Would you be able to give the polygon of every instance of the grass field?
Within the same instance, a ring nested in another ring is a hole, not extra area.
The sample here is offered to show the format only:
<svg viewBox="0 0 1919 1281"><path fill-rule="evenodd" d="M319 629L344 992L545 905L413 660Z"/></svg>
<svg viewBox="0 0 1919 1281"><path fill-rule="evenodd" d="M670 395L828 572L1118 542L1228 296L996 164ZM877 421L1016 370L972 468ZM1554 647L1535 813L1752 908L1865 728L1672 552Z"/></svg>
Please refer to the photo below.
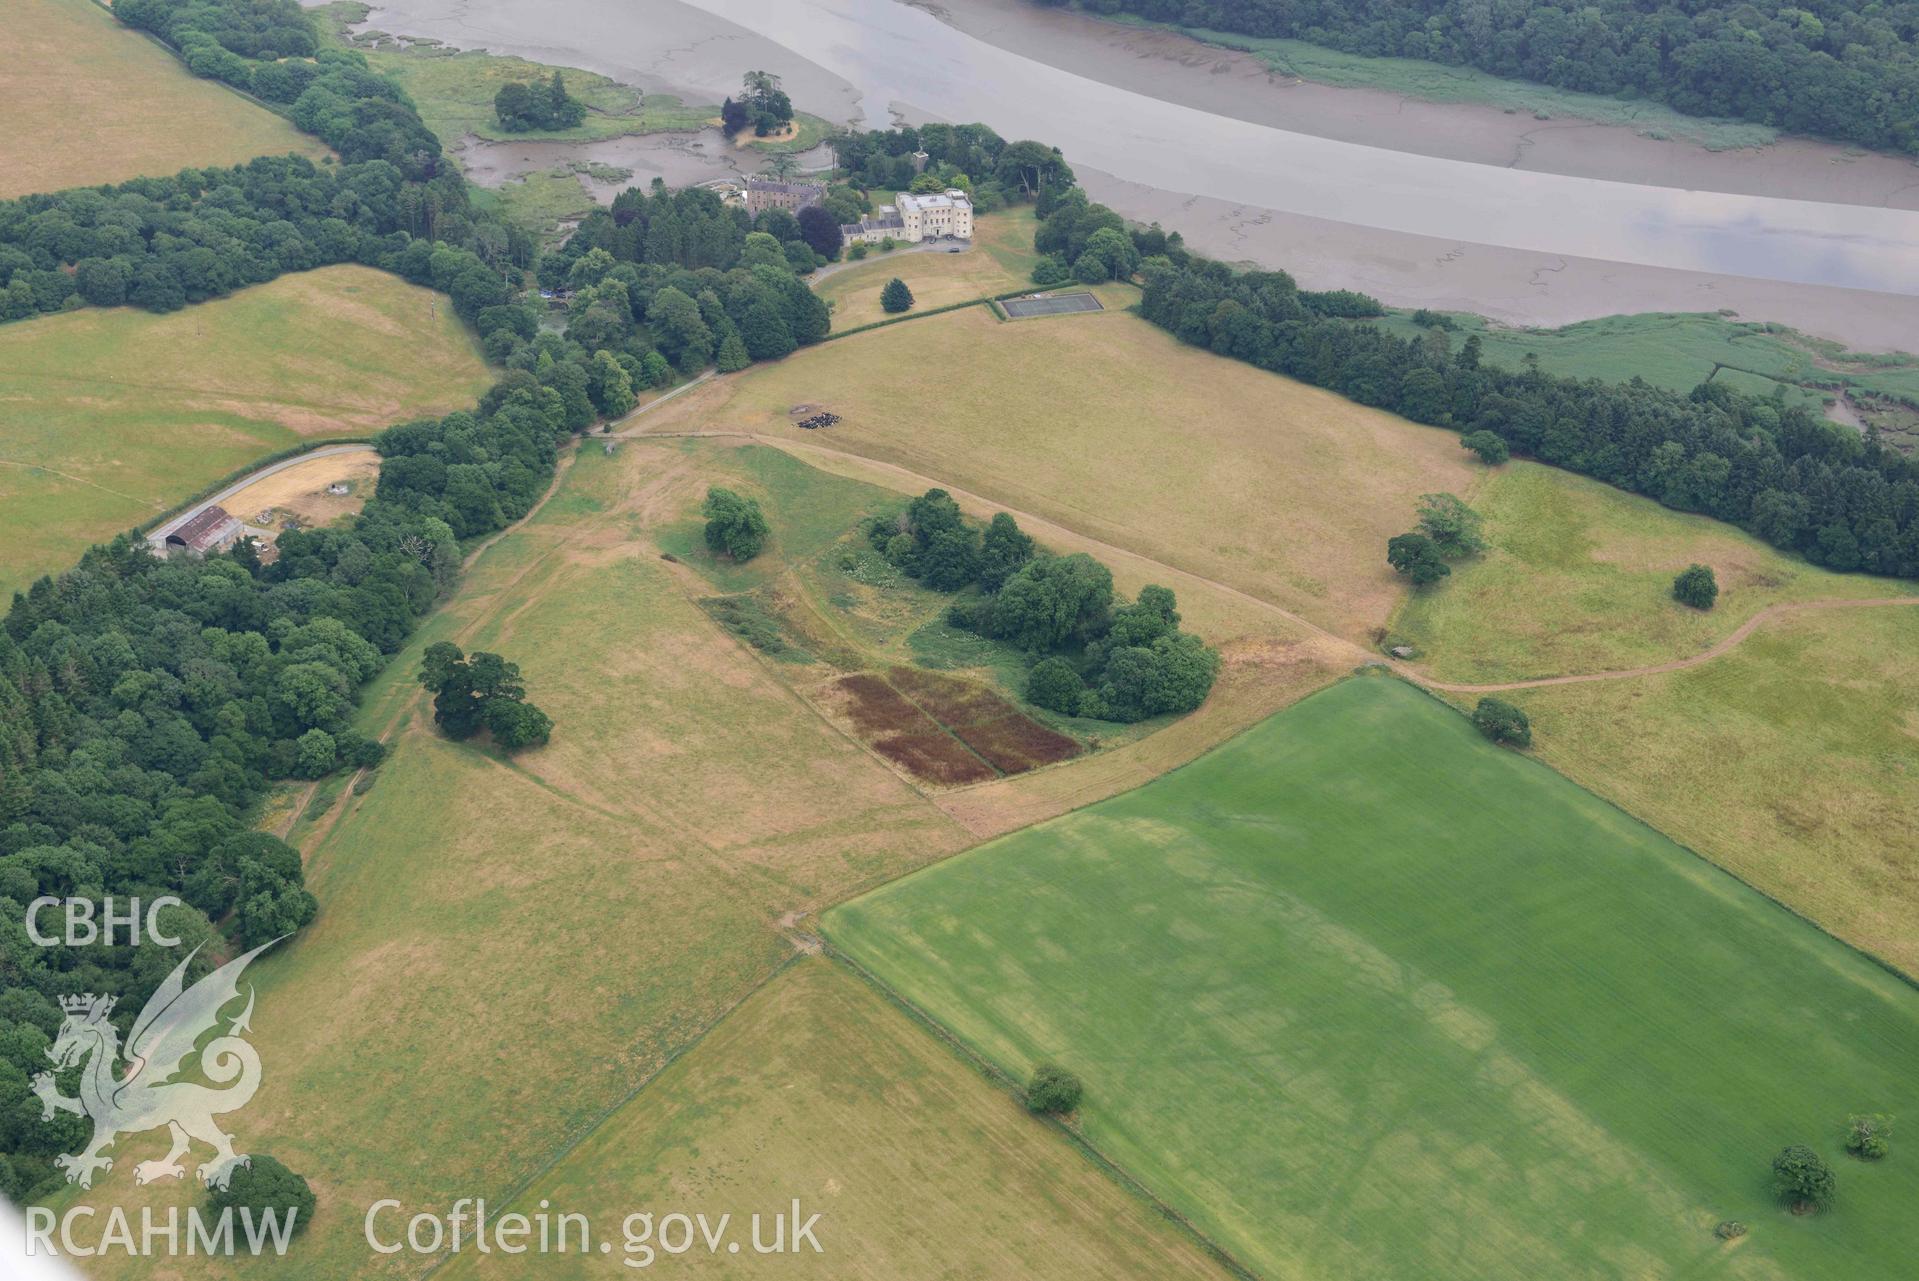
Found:
<svg viewBox="0 0 1919 1281"><path fill-rule="evenodd" d="M1531 82L1505 79L1478 70L1415 59L1370 57L1346 53L1296 40L1266 38L1146 21L1126 14L1108 19L1123 24L1178 31L1202 42L1254 54L1279 74L1330 85L1380 90L1424 101L1492 106L1542 119L1571 118L1631 128L1649 137L1690 141L1714 151L1766 145L1777 139L1777 131L1764 125L1686 115L1648 100L1582 93Z"/></svg>
<svg viewBox="0 0 1919 1281"><path fill-rule="evenodd" d="M518 1198L515 1207L531 1213L540 1200L584 1214L614 1234L614 1257L626 1257L617 1226L632 1211L732 1214L734 1239L749 1239L748 1215L782 1212L796 1196L807 1215L818 1211L820 1252L764 1257L695 1251L655 1260L676 1274L814 1278L985 1277L1108 1278L1225 1277L1225 1273L1171 1224L1112 1181L914 1021L840 966L808 958L773 980ZM582 1256L516 1260L467 1254L443 1276L606 1276L606 1261Z"/></svg>
<svg viewBox="0 0 1919 1281"><path fill-rule="evenodd" d="M1919 607L1892 607L1801 615L1770 622L1726 656L1690 670L1637 680L1532 690L1509 695L1532 716L1540 755L1563 771L1833 930L1912 974L1919 975L1919 809L1919 678L1910 657L1919 650Z"/></svg>
<svg viewBox="0 0 1919 1281"><path fill-rule="evenodd" d="M987 297L1031 285L1031 272L1039 256L1032 246L1037 223L1028 207L979 216L971 249L963 253L895 251L836 269L819 284L816 292L833 307L833 329L845 330L887 318L878 299L885 285L896 276L906 282L914 296L916 309L929 309L971 299Z"/></svg>
<svg viewBox="0 0 1919 1281"><path fill-rule="evenodd" d="M491 381L476 344L443 297L367 267L336 266L281 279L166 316L125 309L88 309L0 327L0 537L9 551L0 570L0 596L71 563L84 547L158 515L252 460L307 439L370 434L404 419L469 406Z"/></svg>
<svg viewBox="0 0 1919 1281"><path fill-rule="evenodd" d="M1194 350L1123 309L1002 324L986 308L971 308L825 343L664 408L649 419L649 429L737 428L795 439L813 436L791 424L790 409L811 403L843 416L819 443L903 466L1085 534L1254 593L1358 641L1386 622L1402 591L1384 558L1386 540L1404 529L1418 493L1439 490L1467 493L1479 475L1452 433L1427 429L1234 361Z"/></svg>
<svg viewBox="0 0 1919 1281"><path fill-rule="evenodd" d="M7 71L0 79L0 119L6 122L0 149L0 198L172 173L189 166L232 165L266 154L324 155L325 147L281 118L210 81L195 78L162 45L122 26L92 0L7 0Z"/></svg>
<svg viewBox="0 0 1919 1281"><path fill-rule="evenodd" d="M1919 992L1547 769L1482 741L1463 718L1397 681L1353 679L1307 700L1154 785L984 846L828 913L828 936L1001 1067L1022 1077L1037 1059L1059 1060L1085 1078L1084 1135L1265 1275L1325 1278L1541 1276L1905 1277L1919 1167L1896 1160L1864 1167L1839 1152L1847 1114L1919 1107L1910 1065L1919 1050ZM1796 1218L1769 1196L1766 1163L1787 1142L1814 1144L1838 1169L1840 1200L1830 1213ZM1712 1225L1733 1217L1752 1229L1736 1246L1714 1240Z"/></svg>
<svg viewBox="0 0 1919 1281"><path fill-rule="evenodd" d="M492 545L370 692L360 717L369 732L399 726L371 789L338 796L317 820L296 823L322 914L283 954L262 961L254 1041L269 1069L244 1123L254 1151L274 1152L311 1181L323 1204L297 1256L297 1275L334 1278L373 1269L360 1229L365 1207L382 1194L440 1207L465 1194L501 1199L636 1088L793 953L779 924L963 845L964 830L806 708L743 647L727 641L695 603L710 587L658 555L649 531L695 504L706 485L697 454L624 447L612 457L585 448L539 514ZM550 746L510 759L436 735L412 679L422 647L441 638L503 653L521 666L530 694L557 722ZM106 1195L171 1204L182 1189L135 1189L116 1178Z"/></svg>
<svg viewBox="0 0 1919 1281"><path fill-rule="evenodd" d="M1487 361L1517 370L1532 356L1549 372L1571 377L1624 382L1636 377L1672 390L1687 391L1705 381L1723 382L1754 396L1782 395L1786 403L1802 405L1820 412L1840 390L1854 398L1856 411L1882 429L1893 443L1910 446L1919 437L1919 358L1909 355L1855 353L1829 341L1802 334L1785 327L1735 321L1712 313L1648 313L1607 317L1554 329L1508 328L1467 313L1451 316L1457 327L1447 338L1454 349L1476 333ZM1373 323L1405 338L1423 334L1406 312L1394 312Z"/></svg>
<svg viewBox="0 0 1919 1281"><path fill-rule="evenodd" d="M1780 602L1911 595L1911 585L1880 577L1832 573L1786 555L1724 522L1668 510L1652 500L1537 463L1513 462L1495 470L1474 495L1473 504L1485 518L1489 552L1455 563L1451 577L1409 596L1392 623L1392 642L1414 645L1420 666L1441 680L1488 682L1631 668L1694 655L1729 634L1761 609ZM1672 578L1693 562L1713 567L1721 591L1714 609L1703 613L1672 600Z"/></svg>

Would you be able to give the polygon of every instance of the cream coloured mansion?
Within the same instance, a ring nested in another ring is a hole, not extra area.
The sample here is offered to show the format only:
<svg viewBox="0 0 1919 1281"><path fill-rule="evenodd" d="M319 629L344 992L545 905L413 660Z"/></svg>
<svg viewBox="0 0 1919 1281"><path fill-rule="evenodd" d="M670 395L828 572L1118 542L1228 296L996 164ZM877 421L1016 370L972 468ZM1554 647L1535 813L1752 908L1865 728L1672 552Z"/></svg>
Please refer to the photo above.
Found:
<svg viewBox="0 0 1919 1281"><path fill-rule="evenodd" d="M843 239L848 244L859 242L874 244L886 239L909 243L942 238L972 239L973 210L967 195L957 188L936 194L896 193L896 204L880 206L875 215L841 227Z"/></svg>

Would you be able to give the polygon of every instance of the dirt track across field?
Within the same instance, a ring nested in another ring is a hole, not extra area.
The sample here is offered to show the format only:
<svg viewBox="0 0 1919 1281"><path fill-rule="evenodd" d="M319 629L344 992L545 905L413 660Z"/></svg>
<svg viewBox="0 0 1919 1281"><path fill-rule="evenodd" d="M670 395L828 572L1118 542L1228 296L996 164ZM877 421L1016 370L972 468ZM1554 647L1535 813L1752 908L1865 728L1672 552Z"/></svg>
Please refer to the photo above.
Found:
<svg viewBox="0 0 1919 1281"><path fill-rule="evenodd" d="M1430 690L1459 694L1487 694L1543 687L1638 678L1688 669L1725 655L1768 621L1797 612L1887 606L1919 606L1919 596L1814 601L1776 604L1760 610L1733 632L1699 654L1652 665L1607 671L1481 684L1437 680L1408 663L1386 657L1282 607L1213 578L1148 558L1128 549L1073 531L1087 542L1118 554L1150 563L1265 610L1321 638L1351 650L1357 661L1379 664ZM839 458L898 476L915 486L942 487L959 499L1001 508L1030 528L1057 524L899 466L828 446L768 434L734 430L649 433L635 428L612 433L617 438L724 438L743 439L779 448L800 457L819 456Z"/></svg>

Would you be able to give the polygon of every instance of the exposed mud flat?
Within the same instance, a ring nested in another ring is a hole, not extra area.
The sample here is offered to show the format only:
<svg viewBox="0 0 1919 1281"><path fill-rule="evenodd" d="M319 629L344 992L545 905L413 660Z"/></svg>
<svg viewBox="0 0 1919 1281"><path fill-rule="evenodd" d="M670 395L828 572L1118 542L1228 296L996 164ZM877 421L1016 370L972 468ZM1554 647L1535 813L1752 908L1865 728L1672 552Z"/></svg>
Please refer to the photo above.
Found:
<svg viewBox="0 0 1919 1281"><path fill-rule="evenodd" d="M1176 33L1122 25L1062 8L1041 8L1025 0L947 0L935 16L966 34L1078 75L1228 117L1352 143L1502 167L1657 186L1919 210L1919 162L1805 138L1786 136L1767 146L1716 151L1690 142L1657 140L1634 128L1570 118L1541 121L1491 106L1418 100L1386 90L1326 85L1279 75L1257 56L1205 44Z"/></svg>
<svg viewBox="0 0 1919 1281"><path fill-rule="evenodd" d="M1919 343L1919 298L1908 295L1787 283L1728 274L1673 270L1392 232L1192 196L1178 196L1083 168L1075 172L1090 196L1134 219L1181 231L1190 248L1220 260L1283 267L1309 289L1359 289L1396 305L1474 312L1511 325L1554 327L1607 315L1647 312L1734 312L1741 320L1782 322L1864 352L1912 351Z"/></svg>
<svg viewBox="0 0 1919 1281"><path fill-rule="evenodd" d="M375 27L600 71L646 89L711 100L735 89L742 67L763 67L781 74L799 106L824 116L866 123L981 118L1008 137L1040 136L1065 148L1093 194L1133 219L1161 222L1207 253L1291 269L1310 285L1366 288L1393 302L1477 310L1513 323L1552 324L1626 311L1731 309L1750 319L1778 320L1867 349L1911 347L1917 324L1919 262L1919 166L1794 139L1763 149L1727 153L1641 137L1629 128L1515 118L1493 107L1415 103L1390 93L1285 82L1257 59L1163 33L1124 28L1009 0L955 0L945 9L877 0L395 0L373 11ZM735 171L721 147L639 138L577 148L565 155L634 169L633 181L696 182ZM500 157L475 156L482 173L538 167L543 144L487 144L509 149Z"/></svg>
<svg viewBox="0 0 1919 1281"><path fill-rule="evenodd" d="M602 165L631 171L631 177L609 182L582 171L577 174L584 189L603 205L628 186L645 186L658 177L671 187L687 186L754 173L765 156L735 149L716 128L695 132L656 133L577 143L542 140L488 140L469 134L461 142L456 153L469 178L481 186L493 188L525 175L571 166ZM801 170L825 167L831 160L823 148L798 155Z"/></svg>

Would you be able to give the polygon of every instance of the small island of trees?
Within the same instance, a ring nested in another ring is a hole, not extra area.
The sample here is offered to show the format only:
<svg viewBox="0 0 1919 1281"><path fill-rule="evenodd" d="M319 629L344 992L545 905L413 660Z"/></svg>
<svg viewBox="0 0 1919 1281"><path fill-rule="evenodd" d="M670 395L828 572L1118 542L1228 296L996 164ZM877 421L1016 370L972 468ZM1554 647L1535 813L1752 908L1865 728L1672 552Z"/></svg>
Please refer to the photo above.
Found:
<svg viewBox="0 0 1919 1281"><path fill-rule="evenodd" d="M516 81L502 86L495 96L494 107L496 118L503 129L514 133L542 130L563 130L577 127L584 121L587 110L585 104L567 93L561 71L555 70L547 82L530 84Z"/></svg>

